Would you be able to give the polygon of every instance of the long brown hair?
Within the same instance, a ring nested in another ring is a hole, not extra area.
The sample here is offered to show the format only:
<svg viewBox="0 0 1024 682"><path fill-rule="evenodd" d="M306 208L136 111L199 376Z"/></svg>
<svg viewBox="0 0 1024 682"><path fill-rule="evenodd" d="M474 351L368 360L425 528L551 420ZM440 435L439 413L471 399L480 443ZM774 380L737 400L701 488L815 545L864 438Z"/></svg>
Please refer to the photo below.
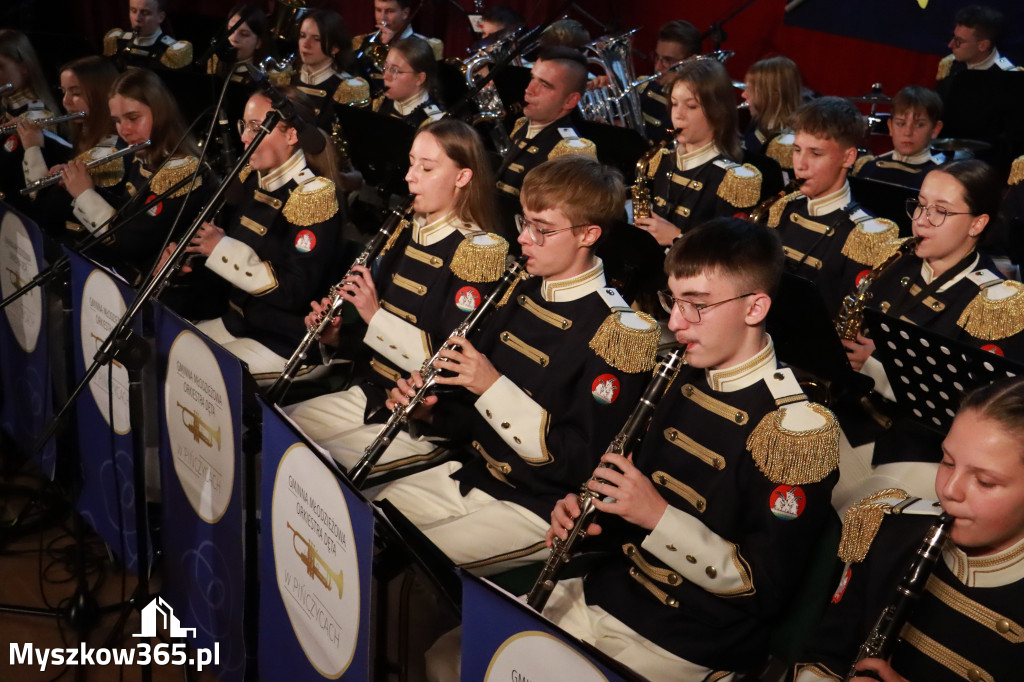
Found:
<svg viewBox="0 0 1024 682"><path fill-rule="evenodd" d="M722 153L734 162L742 162L742 153L738 129L737 106L733 85L728 73L722 64L712 59L691 59L681 64L665 83L664 92L671 98L673 90L680 81L686 83L694 93L703 110L705 117L714 130L713 141Z"/></svg>
<svg viewBox="0 0 1024 682"><path fill-rule="evenodd" d="M755 62L746 73L748 92L755 100L754 104L757 114L757 123L760 130L767 135L776 135L788 127L791 116L802 105L802 84L800 71L795 62L784 56L776 56Z"/></svg>
<svg viewBox="0 0 1024 682"><path fill-rule="evenodd" d="M465 122L452 118L443 118L423 126L417 134L428 133L432 135L450 159L461 169L465 168L471 170L473 174L469 183L457 192L455 211L461 220L475 224L485 231L495 232L498 225L494 191L495 181L492 170L481 140L477 132Z"/></svg>
<svg viewBox="0 0 1024 682"><path fill-rule="evenodd" d="M82 91L82 96L88 107L88 116L80 126L71 126L75 153L81 153L94 147L105 137L115 133L115 126L109 112L108 97L112 84L118 77L117 70L109 60L98 56L86 56L67 63L60 68L60 73L68 71L74 74Z"/></svg>
<svg viewBox="0 0 1024 682"><path fill-rule="evenodd" d="M965 395L960 404L958 413L974 410L982 417L995 422L1018 439L1024 438L1024 378L1017 377L1012 379L998 381L988 385L974 389ZM1024 458L1024 449L1020 454Z"/></svg>
<svg viewBox="0 0 1024 682"><path fill-rule="evenodd" d="M198 156L198 149L190 135L186 137L186 128L177 104L176 100L157 75L145 69L133 68L120 75L114 82L109 93L109 98L119 95L125 98L136 100L150 108L152 117L151 145L144 155L148 166L160 166L178 144L176 155L181 156L189 155Z"/></svg>
<svg viewBox="0 0 1024 682"><path fill-rule="evenodd" d="M43 102L46 109L56 116L59 112L58 105L45 78L36 52L25 34L19 31L11 29L1 29L0 34L0 54L25 67L26 71L24 90Z"/></svg>

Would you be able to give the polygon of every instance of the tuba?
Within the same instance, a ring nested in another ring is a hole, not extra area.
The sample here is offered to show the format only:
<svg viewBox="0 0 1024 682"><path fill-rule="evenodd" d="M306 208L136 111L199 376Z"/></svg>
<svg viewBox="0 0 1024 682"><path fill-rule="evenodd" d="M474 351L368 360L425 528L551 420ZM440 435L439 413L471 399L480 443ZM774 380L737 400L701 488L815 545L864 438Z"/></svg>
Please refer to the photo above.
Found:
<svg viewBox="0 0 1024 682"><path fill-rule="evenodd" d="M636 80L631 58L632 39L637 29L633 29L617 36L601 38L585 45L582 49L589 63L600 67L609 78L609 85L584 92L577 107L585 119L632 129L644 135L644 124L639 95L635 84Z"/></svg>

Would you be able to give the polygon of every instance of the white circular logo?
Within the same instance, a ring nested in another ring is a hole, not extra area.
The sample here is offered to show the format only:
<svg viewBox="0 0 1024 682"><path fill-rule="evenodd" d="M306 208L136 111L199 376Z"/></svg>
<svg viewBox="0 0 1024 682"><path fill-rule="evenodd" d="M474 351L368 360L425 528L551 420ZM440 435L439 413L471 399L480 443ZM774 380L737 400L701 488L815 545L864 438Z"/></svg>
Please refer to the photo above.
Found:
<svg viewBox="0 0 1024 682"><path fill-rule="evenodd" d="M272 538L278 588L295 634L309 661L322 676L332 679L340 677L351 664L358 638L360 607L360 590L357 553L348 508L337 480L304 444L294 444L282 457L274 483L272 503Z"/></svg>
<svg viewBox="0 0 1024 682"><path fill-rule="evenodd" d="M0 266L2 277L0 281L0 292L4 299L33 279L39 272L33 247L27 231L19 217L12 211L6 211L0 224ZM7 319L18 345L28 354L35 350L41 328L42 316L42 300L41 287L35 287L16 301L7 306L5 310Z"/></svg>
<svg viewBox="0 0 1024 682"><path fill-rule="evenodd" d="M96 353L120 319L126 309L126 305L114 280L103 271L96 269L87 278L83 288L80 332L83 357L87 368L91 363ZM127 369L119 362L113 360L97 372L89 384L90 391L101 414L107 423L111 423L111 403L113 408L113 426L116 433L123 435L130 432L129 409L129 379ZM112 388L112 401L108 387Z"/></svg>
<svg viewBox="0 0 1024 682"><path fill-rule="evenodd" d="M578 682L607 682L607 678L588 660L562 641L546 633L538 631L525 631L512 636L499 647L492 658L484 678L485 682L537 682L571 680Z"/></svg>
<svg viewBox="0 0 1024 682"><path fill-rule="evenodd" d="M234 460L233 425L225 382L213 352L198 335L190 331L182 331L172 344L169 354L165 387L165 419L175 472L190 504L197 515L208 523L215 523L223 516L231 499L234 477Z"/></svg>

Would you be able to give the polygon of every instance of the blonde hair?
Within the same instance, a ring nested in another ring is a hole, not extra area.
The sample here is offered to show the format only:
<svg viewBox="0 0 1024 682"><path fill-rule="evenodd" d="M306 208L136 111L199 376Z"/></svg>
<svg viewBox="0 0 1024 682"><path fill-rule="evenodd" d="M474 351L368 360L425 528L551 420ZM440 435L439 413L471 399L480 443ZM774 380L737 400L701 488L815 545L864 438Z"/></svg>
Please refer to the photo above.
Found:
<svg viewBox="0 0 1024 682"><path fill-rule="evenodd" d="M26 71L24 90L29 90L33 96L44 103L46 109L56 116L60 111L43 73L37 54L26 35L19 31L11 29L1 29L0 34L0 54L25 67Z"/></svg>
<svg viewBox="0 0 1024 682"><path fill-rule="evenodd" d="M753 99L754 107L757 113L757 125L762 132L772 135L778 134L789 126L791 115L802 105L802 83L800 71L795 62L785 56L777 56L755 62L747 72L746 79L749 96Z"/></svg>
<svg viewBox="0 0 1024 682"><path fill-rule="evenodd" d="M468 123L452 118L443 118L423 126L416 135L427 133L431 134L447 156L461 169L468 169L472 171L472 177L469 183L457 193L455 211L459 218L465 222L474 223L486 231L496 231L498 223L494 191L495 179L479 134Z"/></svg>

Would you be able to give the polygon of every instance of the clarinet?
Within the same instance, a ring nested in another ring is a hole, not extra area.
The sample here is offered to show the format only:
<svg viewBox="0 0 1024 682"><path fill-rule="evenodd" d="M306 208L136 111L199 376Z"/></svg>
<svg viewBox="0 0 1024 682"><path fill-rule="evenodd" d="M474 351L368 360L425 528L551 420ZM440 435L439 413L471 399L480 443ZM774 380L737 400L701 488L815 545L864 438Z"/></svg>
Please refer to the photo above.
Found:
<svg viewBox="0 0 1024 682"><path fill-rule="evenodd" d="M322 309L314 321L309 325L305 334L278 377L265 393L266 399L277 404L283 398L290 386L298 369L307 356L309 350L340 311L345 301L341 294L342 288L349 277L353 275L355 266L367 266L374 261L412 208L416 196L411 196L400 208L392 210L381 226L377 234L370 240L341 280L330 289L328 305Z"/></svg>
<svg viewBox="0 0 1024 682"><path fill-rule="evenodd" d="M373 441L364 450L364 454L348 473L349 479L359 489L372 469L380 459L414 409L424 401L432 389L441 370L434 365L440 358L440 352L446 348L451 348L450 340L455 336L467 337L487 314L501 303L518 281L528 276L525 270L526 257L521 255L517 260L509 256L507 270L485 300L460 323L433 355L423 363L420 370L424 383L410 399L408 405L398 405Z"/></svg>
<svg viewBox="0 0 1024 682"><path fill-rule="evenodd" d="M929 530L910 563L906 573L897 588L893 599L883 610L858 652L844 680L848 681L855 677L876 677L872 671L857 671L855 665L865 658L889 658L902 630L921 595L941 553L942 547L955 519L947 513L942 513Z"/></svg>
<svg viewBox="0 0 1024 682"><path fill-rule="evenodd" d="M581 488L578 498L580 513L565 541L555 538L549 555L527 598L527 604L539 613L543 610L563 568L569 561L577 544L586 537L586 529L598 513L594 501L599 495L588 487L589 480ZM685 348L681 347L675 350L658 366L639 401L621 429L611 442L607 451L622 455L629 453L649 424L656 406L676 376L683 363ZM601 463L599 467L612 468L611 464Z"/></svg>

